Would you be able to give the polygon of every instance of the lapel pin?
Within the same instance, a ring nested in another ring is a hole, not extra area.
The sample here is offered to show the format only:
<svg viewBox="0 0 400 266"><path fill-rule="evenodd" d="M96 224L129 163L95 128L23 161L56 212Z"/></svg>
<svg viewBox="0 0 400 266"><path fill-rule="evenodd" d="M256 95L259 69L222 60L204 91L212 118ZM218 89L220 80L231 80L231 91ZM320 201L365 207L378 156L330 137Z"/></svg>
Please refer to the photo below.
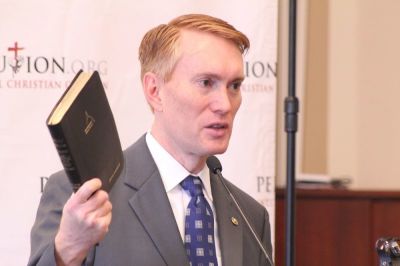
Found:
<svg viewBox="0 0 400 266"><path fill-rule="evenodd" d="M233 225L238 226L239 224L238 220L234 217L231 217L231 221Z"/></svg>

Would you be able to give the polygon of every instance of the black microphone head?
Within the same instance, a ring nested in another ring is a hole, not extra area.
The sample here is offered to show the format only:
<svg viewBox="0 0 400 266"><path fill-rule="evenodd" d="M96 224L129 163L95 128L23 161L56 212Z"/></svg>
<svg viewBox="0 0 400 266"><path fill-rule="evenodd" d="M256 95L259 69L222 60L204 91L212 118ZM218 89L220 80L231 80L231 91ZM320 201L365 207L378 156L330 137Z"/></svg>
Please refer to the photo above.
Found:
<svg viewBox="0 0 400 266"><path fill-rule="evenodd" d="M222 169L222 166L219 160L216 156L209 156L206 161L206 163L209 169L215 174L217 174L218 169L221 173Z"/></svg>

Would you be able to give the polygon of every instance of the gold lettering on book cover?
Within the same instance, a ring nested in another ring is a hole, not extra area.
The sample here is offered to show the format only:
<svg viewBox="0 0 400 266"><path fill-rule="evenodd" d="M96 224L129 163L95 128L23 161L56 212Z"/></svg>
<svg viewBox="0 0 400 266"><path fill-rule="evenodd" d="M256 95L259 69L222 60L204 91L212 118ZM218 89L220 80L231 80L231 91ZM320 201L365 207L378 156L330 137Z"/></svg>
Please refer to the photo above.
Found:
<svg viewBox="0 0 400 266"><path fill-rule="evenodd" d="M93 126L94 126L95 120L93 116L89 115L87 111L85 111L85 127L84 131L86 135L90 132Z"/></svg>
<svg viewBox="0 0 400 266"><path fill-rule="evenodd" d="M110 184L113 180L115 176L121 165L121 162L120 164L119 162L114 170L113 174L109 177L108 181Z"/></svg>

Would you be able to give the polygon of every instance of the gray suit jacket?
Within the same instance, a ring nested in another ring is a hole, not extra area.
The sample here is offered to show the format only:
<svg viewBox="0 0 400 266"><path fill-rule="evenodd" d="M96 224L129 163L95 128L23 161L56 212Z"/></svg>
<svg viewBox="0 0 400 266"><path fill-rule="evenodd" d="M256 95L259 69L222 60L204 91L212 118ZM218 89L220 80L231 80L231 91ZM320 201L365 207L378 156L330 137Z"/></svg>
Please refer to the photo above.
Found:
<svg viewBox="0 0 400 266"><path fill-rule="evenodd" d="M90 252L85 264L116 266L143 265L154 266L166 265L177 266L189 265L189 263L179 231L157 167L150 153L143 136L124 152L125 160L125 167L118 180L109 194L113 207L113 216L109 231L103 241ZM219 232L220 245L223 264L228 266L243 265L269 265L265 260L263 255L230 198L217 177L212 175L211 180L212 192ZM55 265L54 256L54 240L59 224L63 207L72 192L71 186L64 172L59 172L50 177L47 183L41 199L34 225L31 232L31 254L28 265ZM268 253L272 256L269 218L266 209L244 192L228 182L230 188L250 220ZM233 216L239 221L239 225L235 225L230 221Z"/></svg>

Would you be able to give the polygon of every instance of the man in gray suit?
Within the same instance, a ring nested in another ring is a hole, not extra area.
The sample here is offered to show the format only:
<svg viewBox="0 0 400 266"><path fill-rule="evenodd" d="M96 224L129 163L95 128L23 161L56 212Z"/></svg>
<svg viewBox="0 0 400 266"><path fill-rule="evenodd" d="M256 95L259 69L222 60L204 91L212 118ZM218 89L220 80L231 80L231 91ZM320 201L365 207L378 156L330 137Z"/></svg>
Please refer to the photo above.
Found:
<svg viewBox="0 0 400 266"><path fill-rule="evenodd" d="M97 178L87 181L76 193L72 193L72 188L64 172L55 173L46 184L31 235L31 254L28 265L106 265L110 266L143 265L204 265L194 263L192 255L186 248L189 244L186 217L193 194L187 192L182 182L189 176L197 176L205 202L207 215L211 217L212 234L207 241L213 245L209 255L215 259L205 265L270 265L218 177L207 170L206 159L211 155L224 153L227 149L233 126L234 117L241 103L240 87L244 78L243 55L250 45L246 36L224 21L210 16L192 14L178 17L170 22L151 29L144 37L140 46L139 57L141 64L141 76L144 94L154 115L153 125L149 131L124 152L125 168L109 194L101 190L101 182ZM254 230L270 257L272 253L269 218L267 210L245 193L227 181L228 186L246 214ZM203 252L195 255L204 257Z"/></svg>

